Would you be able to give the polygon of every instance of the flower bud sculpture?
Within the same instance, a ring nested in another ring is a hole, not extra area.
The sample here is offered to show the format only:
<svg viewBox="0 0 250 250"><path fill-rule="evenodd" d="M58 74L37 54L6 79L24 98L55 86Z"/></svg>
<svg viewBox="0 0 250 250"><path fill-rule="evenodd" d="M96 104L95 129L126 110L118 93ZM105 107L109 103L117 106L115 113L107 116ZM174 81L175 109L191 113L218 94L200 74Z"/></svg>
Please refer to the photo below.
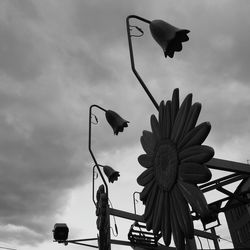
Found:
<svg viewBox="0 0 250 250"><path fill-rule="evenodd" d="M107 110L105 113L106 119L110 125L113 129L115 135L118 135L119 132L123 132L124 128L129 126L128 125L129 121L125 120L119 115L115 112L111 110Z"/></svg>
<svg viewBox="0 0 250 250"><path fill-rule="evenodd" d="M108 166L102 166L103 168L103 170L105 174L108 178L109 182L114 183L112 182L117 181L119 176L120 176L119 172L115 170L112 167Z"/></svg>
<svg viewBox="0 0 250 250"><path fill-rule="evenodd" d="M150 24L150 30L152 35L155 40L162 48L164 52L165 57L169 56L169 57L173 58L175 50L176 51L181 51L182 49L182 42L188 41L189 39L187 35L190 31L185 29L180 29L174 26L173 26L166 22L161 20L153 20Z"/></svg>

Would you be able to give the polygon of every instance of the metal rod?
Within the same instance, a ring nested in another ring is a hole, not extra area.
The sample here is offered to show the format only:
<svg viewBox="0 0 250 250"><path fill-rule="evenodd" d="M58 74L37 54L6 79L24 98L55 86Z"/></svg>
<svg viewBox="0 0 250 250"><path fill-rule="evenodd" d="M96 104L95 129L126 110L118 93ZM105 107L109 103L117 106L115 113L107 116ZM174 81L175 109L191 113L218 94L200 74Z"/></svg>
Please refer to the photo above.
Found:
<svg viewBox="0 0 250 250"><path fill-rule="evenodd" d="M133 199L134 209L134 213L137 214L136 209L136 201L135 194L140 194L140 192L135 191L133 194Z"/></svg>
<svg viewBox="0 0 250 250"><path fill-rule="evenodd" d="M95 175L94 177L95 173L95 166L97 165L94 165L92 171L92 199L95 205L97 204L95 200L94 193L95 195L95 189L94 191L95 185Z"/></svg>
<svg viewBox="0 0 250 250"><path fill-rule="evenodd" d="M83 243L75 242L70 242L70 243L78 245L87 246L88 247L97 248L97 249L100 247L92 245Z"/></svg>
<svg viewBox="0 0 250 250"><path fill-rule="evenodd" d="M200 190L201 189L209 186L213 184L216 184L220 182L236 176L238 176L238 174L236 173L232 174L231 174L217 179L206 183L201 185L199 185Z"/></svg>
<svg viewBox="0 0 250 250"><path fill-rule="evenodd" d="M214 244L215 250L220 250L219 243L218 244L218 239L215 239L213 240ZM214 235L216 235L216 232L214 227L211 228L211 233Z"/></svg>
<svg viewBox="0 0 250 250"><path fill-rule="evenodd" d="M106 112L107 110L99 106L99 105L94 104L90 106L89 111L89 131L88 148L94 162L96 167L97 167L99 173L105 186L106 191L107 195L108 198L108 186L98 164L93 152L91 148L91 139L92 133L91 135L92 130L91 129L92 125L91 118L92 112L92 108L94 107L98 108L103 111ZM94 204L96 205L96 203L93 199ZM94 192L93 188L92 191L93 192ZM93 198L93 194L92 197Z"/></svg>
<svg viewBox="0 0 250 250"><path fill-rule="evenodd" d="M212 158L211 160L206 163L206 164L208 168L221 170L234 172L242 174L250 174L250 167L248 164L231 161L219 159L217 158Z"/></svg>
<svg viewBox="0 0 250 250"><path fill-rule="evenodd" d="M242 179L246 178L246 176L237 174L233 175L229 176L230 177L226 179L226 177L219 179L216 180L209 183L204 184L199 187L203 193L210 191L214 189L218 189L220 187L233 183ZM212 185L209 185L210 184Z"/></svg>
<svg viewBox="0 0 250 250"><path fill-rule="evenodd" d="M80 241L78 242L82 241L81 242L85 241L89 241L98 240L98 238L89 238L85 239L76 239L72 240L68 240L66 241L72 243L70 242Z"/></svg>
<svg viewBox="0 0 250 250"><path fill-rule="evenodd" d="M134 56L133 52L132 41L131 37L129 20L132 18L134 18L149 24L152 22L144 18L134 15L129 15L126 19L126 24L128 41L130 58L131 63L131 67L133 72L141 85L152 102L157 110L159 110L159 106L158 104L150 92L142 79L138 73L135 67Z"/></svg>
<svg viewBox="0 0 250 250"><path fill-rule="evenodd" d="M138 215L131 213L120 210L115 209L111 208L109 208L109 212L111 216L112 215L122 218L139 222L141 222L145 223L145 221L142 215ZM199 230L195 229L194 230L194 234L201 237L211 239L215 239L219 237L215 235L214 234Z"/></svg>

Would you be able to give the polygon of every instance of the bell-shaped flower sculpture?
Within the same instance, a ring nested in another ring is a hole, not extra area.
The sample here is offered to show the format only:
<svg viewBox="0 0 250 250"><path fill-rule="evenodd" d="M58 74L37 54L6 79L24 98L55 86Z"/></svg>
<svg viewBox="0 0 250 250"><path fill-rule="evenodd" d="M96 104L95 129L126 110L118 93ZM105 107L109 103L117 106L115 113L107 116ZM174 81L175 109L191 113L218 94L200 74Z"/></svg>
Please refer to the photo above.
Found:
<svg viewBox="0 0 250 250"><path fill-rule="evenodd" d="M103 167L103 170L105 174L108 178L109 182L113 183L113 182L118 180L118 178L120 175L120 173L112 168L112 167L106 165L101 167Z"/></svg>
<svg viewBox="0 0 250 250"><path fill-rule="evenodd" d="M188 41L189 39L190 38L186 35L191 31L184 29L180 29L174 26L173 26L166 22L162 20L153 20L150 24L150 30L152 35L156 42L160 45L164 52L165 57L170 56L168 57L173 58L175 51L179 51L178 52L182 50L182 42Z"/></svg>
<svg viewBox="0 0 250 250"><path fill-rule="evenodd" d="M119 132L123 132L124 128L129 126L128 125L129 121L125 120L119 115L115 112L111 110L107 110L105 113L106 119L110 125L113 129L115 135L118 135Z"/></svg>

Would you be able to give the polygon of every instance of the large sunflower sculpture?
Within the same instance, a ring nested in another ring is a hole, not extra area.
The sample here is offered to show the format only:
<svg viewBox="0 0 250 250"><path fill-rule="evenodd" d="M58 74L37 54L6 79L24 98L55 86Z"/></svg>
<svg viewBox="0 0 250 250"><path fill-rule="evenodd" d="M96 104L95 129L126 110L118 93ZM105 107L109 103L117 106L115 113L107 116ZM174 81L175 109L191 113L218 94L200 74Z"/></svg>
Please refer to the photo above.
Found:
<svg viewBox="0 0 250 250"><path fill-rule="evenodd" d="M166 246L170 245L172 233L177 250L183 250L185 247L185 241L194 237L194 229L189 207L189 203L193 210L202 217L205 217L209 212L206 200L203 194L198 187L197 184L209 181L211 178L211 172L204 164L214 156L214 149L208 146L201 145L206 138L210 131L211 127L210 122L204 122L196 126L197 121L201 110L201 103L195 103L192 106L192 94L187 95L179 107L179 89L175 89L172 96L172 101L161 102L159 108L159 116L158 121L155 115L151 115L151 124L152 132L148 131L143 131L141 138L141 143L146 154L142 154L138 158L139 163L146 169L137 179L138 184L144 187L139 197L145 206L144 217L146 223L147 231L152 229L155 234L161 233Z"/></svg>

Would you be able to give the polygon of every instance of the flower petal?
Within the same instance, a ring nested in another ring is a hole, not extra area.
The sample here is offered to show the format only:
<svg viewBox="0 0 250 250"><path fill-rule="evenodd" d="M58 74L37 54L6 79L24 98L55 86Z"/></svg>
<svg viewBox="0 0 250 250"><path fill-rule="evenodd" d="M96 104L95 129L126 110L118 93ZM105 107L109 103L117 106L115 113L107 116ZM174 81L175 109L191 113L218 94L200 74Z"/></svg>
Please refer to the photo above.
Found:
<svg viewBox="0 0 250 250"><path fill-rule="evenodd" d="M214 151L212 147L207 146L203 145L197 145L199 146L194 146L187 148L183 150L179 153L179 159L181 163L187 162L191 162L202 163L206 162L211 159L214 155Z"/></svg>
<svg viewBox="0 0 250 250"><path fill-rule="evenodd" d="M201 110L201 104L199 103L195 103L191 106L190 111L188 117L187 117L185 125L183 131L183 136L185 136L187 132L188 132L195 127L196 124Z"/></svg>
<svg viewBox="0 0 250 250"><path fill-rule="evenodd" d="M175 89L174 89L172 97L171 113L171 117L172 127L173 127L177 114L179 110L179 89L177 88Z"/></svg>
<svg viewBox="0 0 250 250"><path fill-rule="evenodd" d="M143 134L140 139L141 141L141 143L143 148L146 153L153 154L156 143L156 140L153 133L149 131L144 130L143 133Z"/></svg>
<svg viewBox="0 0 250 250"><path fill-rule="evenodd" d="M171 121L171 101L167 101L165 109L166 115L166 133L165 138L170 138L172 126Z"/></svg>
<svg viewBox="0 0 250 250"><path fill-rule="evenodd" d="M145 220L147 221L148 217L149 219L150 214L153 214L155 202L156 196L158 189L157 185L154 185L152 188L152 189L148 197L146 202L144 215L143 215Z"/></svg>
<svg viewBox="0 0 250 250"><path fill-rule="evenodd" d="M138 161L140 164L141 165L146 168L150 168L152 166L153 162L153 157L151 155L145 154L143 154L138 157Z"/></svg>
<svg viewBox="0 0 250 250"><path fill-rule="evenodd" d="M149 217L147 219L146 224L146 228L149 232L152 228L153 221L154 215L153 211L150 215L149 213Z"/></svg>
<svg viewBox="0 0 250 250"><path fill-rule="evenodd" d="M189 113L190 108L192 103L192 94L190 94L186 96L186 97L181 105L181 106L176 117L172 130L171 139L173 142L177 143L180 138L181 138L186 119Z"/></svg>
<svg viewBox="0 0 250 250"><path fill-rule="evenodd" d="M178 222L177 216L176 213L179 209L179 206L178 208L176 203L175 205L171 192L170 197L170 201L171 217L171 226L173 233L174 243L175 241L176 250L181 250L185 249L184 233L182 231Z"/></svg>
<svg viewBox="0 0 250 250"><path fill-rule="evenodd" d="M201 145L206 138L209 133L211 129L211 124L208 122L204 122L202 123L188 132L183 138L177 146L178 149L182 149L195 145Z"/></svg>
<svg viewBox="0 0 250 250"><path fill-rule="evenodd" d="M145 203L145 202L147 199L149 194L152 189L152 186L156 183L154 182L156 181L152 180L147 184L146 184L144 188L140 194L140 199L143 203L144 205Z"/></svg>
<svg viewBox="0 0 250 250"><path fill-rule="evenodd" d="M196 185L180 181L178 181L177 184L183 196L186 200L192 207L194 211L201 215L202 217L207 215L209 212L208 206L205 198L202 192Z"/></svg>
<svg viewBox="0 0 250 250"><path fill-rule="evenodd" d="M165 126L166 117L165 106L164 101L161 101L159 108L159 124L160 134L161 138L164 138L164 134L166 130L166 124Z"/></svg>
<svg viewBox="0 0 250 250"><path fill-rule="evenodd" d="M195 184L202 183L206 182L210 180L212 176L211 171L204 165L198 164L193 162L189 162L187 163L183 163L179 165L179 177L181 180L185 182L189 182Z"/></svg>
<svg viewBox="0 0 250 250"><path fill-rule="evenodd" d="M157 139L159 140L160 139L159 124L157 119L155 115L151 115L151 125L152 131L156 138Z"/></svg>
<svg viewBox="0 0 250 250"><path fill-rule="evenodd" d="M167 138L167 133L168 129L167 122L168 122L166 109L166 105L164 105L162 119L160 126L161 128L161 134L163 139Z"/></svg>
<svg viewBox="0 0 250 250"><path fill-rule="evenodd" d="M176 212L177 219L180 227L186 238L193 238L194 236L194 230L193 223L191 218L190 211L188 205L188 204L182 195L177 186L176 185L173 189L171 194L173 198L174 204L177 209Z"/></svg>
<svg viewBox="0 0 250 250"><path fill-rule="evenodd" d="M163 215L164 197L164 195L163 190L159 190L158 194L157 195L157 199L155 205L154 215L153 224L153 231L156 236L161 228L161 226Z"/></svg>
<svg viewBox="0 0 250 250"><path fill-rule="evenodd" d="M169 193L167 192L165 192L164 197L164 211L163 216L162 231L162 235L164 242L166 246L169 246L171 242L171 234L172 230L171 229L170 212L170 208Z"/></svg>
<svg viewBox="0 0 250 250"><path fill-rule="evenodd" d="M153 171L152 169L148 169L144 171L137 179L137 183L142 186L144 186L150 182L153 178L154 176Z"/></svg>

